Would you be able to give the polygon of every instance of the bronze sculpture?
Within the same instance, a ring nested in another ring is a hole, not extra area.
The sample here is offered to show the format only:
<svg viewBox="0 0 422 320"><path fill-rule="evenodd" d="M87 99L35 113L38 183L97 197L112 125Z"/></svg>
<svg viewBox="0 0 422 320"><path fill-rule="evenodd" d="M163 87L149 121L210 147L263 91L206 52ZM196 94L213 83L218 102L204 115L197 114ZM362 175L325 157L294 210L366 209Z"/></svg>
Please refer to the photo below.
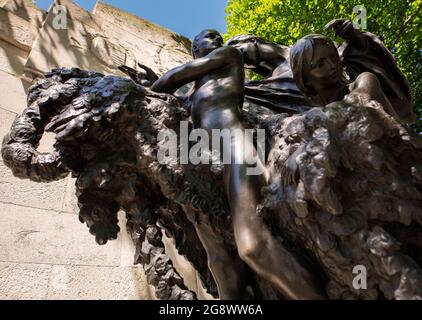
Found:
<svg viewBox="0 0 422 320"><path fill-rule="evenodd" d="M327 53L332 55L331 59L340 69L336 71L344 84L326 91L332 92L334 96L330 101L341 100L346 92L345 84L357 80L358 76L365 72L371 73L377 77L383 93L388 101L382 103L388 109L390 114L394 114L404 121L410 123L415 121L415 115L412 110L410 88L408 82L398 67L392 55L375 35L355 29L350 21L345 19L336 19L326 24L325 29L334 30L336 34L346 40L340 47L336 48L330 39L322 36L314 36L315 42L324 42L329 47L336 50L338 54L333 51ZM241 50L245 59L245 66L266 78L263 80L250 82L245 85L247 98L254 102L265 106L278 112L303 112L317 105L325 105L323 101L319 101L300 83L302 76L300 68L302 64L296 61L295 66L297 84L293 79L293 75L290 67L291 61L289 47L273 43L253 35L238 35L228 40L227 45L235 46ZM299 51L303 51L307 46L309 50L307 61L312 58L312 37L307 36L308 44L303 46ZM358 82L365 86L362 82L366 76L362 76ZM337 97L336 92L341 92Z"/></svg>
<svg viewBox="0 0 422 320"><path fill-rule="evenodd" d="M369 32L363 32L353 27L352 22L346 19L334 19L325 26L326 29L335 31L334 32L346 41L338 48L345 70L351 81L354 81L358 76L364 72L370 72L377 76L383 91L395 111L404 122L411 123L415 121L416 117L412 109L411 96L409 83L397 65L397 63L393 56L378 37Z"/></svg>
<svg viewBox="0 0 422 320"><path fill-rule="evenodd" d="M139 71L137 71L132 68L125 65L122 65L118 67L119 70L127 74L131 79L137 83L146 87L150 87L154 81L155 81L159 78L158 77L154 71L147 66L146 66L142 64L138 63L138 66L142 69Z"/></svg>
<svg viewBox="0 0 422 320"><path fill-rule="evenodd" d="M241 51L244 58L245 67L266 78L258 81L248 81L245 85L245 98L254 103L262 105L276 112L288 112L289 114L306 111L316 106L301 94L294 81L290 66L289 47L273 43L253 35L238 35L228 40L226 45L235 47Z"/></svg>
<svg viewBox="0 0 422 320"><path fill-rule="evenodd" d="M165 252L158 223L174 240L178 249L197 269L207 290L216 296L216 286L207 264L219 261L207 261L206 248L210 259L222 257L228 264L217 266L229 276L239 271L238 280L226 283L233 288L220 288L223 298L251 296L264 299L291 298L292 294L265 281L267 270L250 269L238 259L238 242L233 234L230 203L226 200L225 184L220 174L201 166L158 163L157 158L157 134L163 127L178 131L179 122L192 119L174 96L154 92L128 79L70 68L55 70L29 89L28 107L15 121L2 146L2 158L17 177L46 182L61 179L71 172L75 176L80 221L86 223L99 244L115 239L119 230L117 223L117 210L124 210L128 218L128 230L136 246L135 261L144 265L149 283L155 286L157 296L162 299L195 299L195 294L187 289ZM421 243L422 169L420 162L422 151L421 139L412 135L405 126L387 113L377 100L359 99L346 99L291 116L260 110L258 105L244 105L241 121L243 126L266 129L270 146L266 151L265 165L270 174L268 183L263 186L257 208L264 225L301 263L306 272L319 279L330 299L417 299L422 297ZM40 153L35 149L45 129L56 134L55 152L46 154ZM368 267L368 290L353 288L353 267L357 265ZM283 180L284 165L291 161L296 168L294 179ZM199 42L221 48L221 39L212 31L213 40L200 37ZM197 127L203 126L202 115L192 108L193 121ZM206 89L207 81L220 82L221 74L214 78L206 76L199 88ZM241 78L241 62L232 60L238 66L232 70ZM240 109L240 94L232 105ZM310 298L305 291L297 298ZM221 282L222 275L214 273L216 280ZM233 49L228 48L230 54L240 57ZM277 276L283 277L284 267ZM249 294L239 295L245 289Z"/></svg>
<svg viewBox="0 0 422 320"><path fill-rule="evenodd" d="M195 37L192 46L194 61L171 70L158 79L151 87L153 91L172 93L181 86L189 82L195 81L194 90L192 97L193 104L191 111L194 127L208 130L229 128L232 133L230 143L224 142L223 148L231 150L231 164L226 165L223 172L227 198L230 204L235 239L240 257L253 269L266 279L272 282L287 296L294 299L315 299L324 297L317 289L317 284L313 278L281 244L271 235L270 231L256 211L256 206L259 201L261 189L266 183L265 172L259 176L248 176L246 170L247 164L253 156L253 142L244 138L240 111L243 105L244 79L243 59L239 51L231 47L222 47L223 40L220 34L214 30L204 30ZM215 277L220 288L227 280L227 276L221 279L216 272Z"/></svg>
<svg viewBox="0 0 422 320"><path fill-rule="evenodd" d="M358 75L355 81L349 83L344 79L342 64L336 48L333 42L327 37L320 35L308 35L297 42L290 51L291 61L291 66L296 84L304 95L319 105L324 106L333 102L342 100L345 95L350 94L348 98L357 97L364 98L368 100L376 100L384 107L389 114L399 119L399 117L384 94L378 79L374 74L367 72Z"/></svg>

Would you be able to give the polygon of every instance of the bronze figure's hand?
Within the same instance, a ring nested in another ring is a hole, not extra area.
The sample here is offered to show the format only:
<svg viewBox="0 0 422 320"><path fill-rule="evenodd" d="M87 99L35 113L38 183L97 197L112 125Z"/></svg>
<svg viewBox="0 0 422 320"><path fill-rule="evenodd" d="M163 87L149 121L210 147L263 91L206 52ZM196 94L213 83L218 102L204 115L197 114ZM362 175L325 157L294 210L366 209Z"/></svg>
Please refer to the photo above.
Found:
<svg viewBox="0 0 422 320"><path fill-rule="evenodd" d="M138 67L143 68L139 71L138 71L128 66L124 65L119 66L118 69L129 76L133 81L141 85L146 87L150 87L158 78L158 77L154 71L148 67L142 64L138 63Z"/></svg>
<svg viewBox="0 0 422 320"><path fill-rule="evenodd" d="M359 32L354 28L353 24L350 20L344 19L335 19L331 21L324 27L324 29L329 30L333 30L335 33L335 35L340 37L346 40L350 40L356 37L356 36Z"/></svg>

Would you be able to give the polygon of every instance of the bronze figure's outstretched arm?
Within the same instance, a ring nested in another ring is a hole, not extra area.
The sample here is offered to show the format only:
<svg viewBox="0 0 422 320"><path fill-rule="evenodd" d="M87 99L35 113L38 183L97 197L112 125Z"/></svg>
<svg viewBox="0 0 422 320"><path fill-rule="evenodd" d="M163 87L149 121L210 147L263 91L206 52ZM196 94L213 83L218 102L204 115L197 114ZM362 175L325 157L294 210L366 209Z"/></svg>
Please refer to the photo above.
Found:
<svg viewBox="0 0 422 320"><path fill-rule="evenodd" d="M410 85L408 81L398 66L394 56L377 36L369 32L365 32L355 28L352 22L346 19L334 19L325 26L326 29L333 30L335 34L344 39L345 41L338 49L344 67L346 72L352 81L356 80L361 73L366 72L370 72L377 76L383 91L386 97L397 115L405 122L412 123L416 121L416 116L413 110L413 106Z"/></svg>
<svg viewBox="0 0 422 320"><path fill-rule="evenodd" d="M158 92L174 93L180 87L190 82L195 81L204 76L220 68L227 66L234 57L235 55L233 51L231 51L236 49L224 47L215 50L206 56L201 58L198 58L188 63L174 68L166 73L151 85L151 90Z"/></svg>

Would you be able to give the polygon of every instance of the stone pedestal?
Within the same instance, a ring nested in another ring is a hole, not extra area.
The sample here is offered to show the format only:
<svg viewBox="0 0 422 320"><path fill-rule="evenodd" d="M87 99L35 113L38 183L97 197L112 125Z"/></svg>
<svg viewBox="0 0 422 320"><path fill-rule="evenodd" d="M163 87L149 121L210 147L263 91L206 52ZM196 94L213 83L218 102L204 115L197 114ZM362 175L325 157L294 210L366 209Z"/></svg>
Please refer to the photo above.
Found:
<svg viewBox="0 0 422 320"><path fill-rule="evenodd" d="M132 265L134 252L132 242L125 233L125 218L123 213L119 215L121 232L118 239L103 246L98 246L86 227L78 221L76 199L74 195L74 179L70 178L55 183L41 184L15 178L0 160L0 299L154 299L154 291L147 285L145 276L141 267ZM0 4L0 89L2 93L0 101L0 137L5 135L14 119L26 106L26 90L37 77L54 68L72 66L108 74L124 76L116 67L122 63L135 68L138 62L147 65L159 74L190 59L188 39L145 20L102 3L97 3L92 14L68 0L56 0L47 13L38 8L28 0L2 0ZM199 298L208 297L203 291L195 272L185 260L177 254L170 240L167 240L168 251L174 257L177 270L183 274L189 288L199 292ZM66 7L66 27L62 29L54 28L58 5ZM51 150L55 136L45 135L39 148L43 151Z"/></svg>

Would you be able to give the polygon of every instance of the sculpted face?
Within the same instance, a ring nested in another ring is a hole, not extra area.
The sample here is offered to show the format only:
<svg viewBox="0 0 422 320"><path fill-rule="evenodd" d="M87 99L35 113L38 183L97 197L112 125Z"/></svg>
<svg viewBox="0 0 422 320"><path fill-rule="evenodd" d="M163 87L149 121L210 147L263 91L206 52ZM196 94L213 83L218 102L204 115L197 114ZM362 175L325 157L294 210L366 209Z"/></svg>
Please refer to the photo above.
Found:
<svg viewBox="0 0 422 320"><path fill-rule="evenodd" d="M223 39L219 32L215 30L209 29L208 30L204 30L196 36L193 42L192 47L193 56L196 58L203 57L211 52L216 49L222 47L223 43Z"/></svg>
<svg viewBox="0 0 422 320"><path fill-rule="evenodd" d="M329 87L341 81L342 64L341 63L340 58L336 49L334 46L326 43L316 42L314 49L312 58L309 64L305 73L305 84L309 87L314 88Z"/></svg>

